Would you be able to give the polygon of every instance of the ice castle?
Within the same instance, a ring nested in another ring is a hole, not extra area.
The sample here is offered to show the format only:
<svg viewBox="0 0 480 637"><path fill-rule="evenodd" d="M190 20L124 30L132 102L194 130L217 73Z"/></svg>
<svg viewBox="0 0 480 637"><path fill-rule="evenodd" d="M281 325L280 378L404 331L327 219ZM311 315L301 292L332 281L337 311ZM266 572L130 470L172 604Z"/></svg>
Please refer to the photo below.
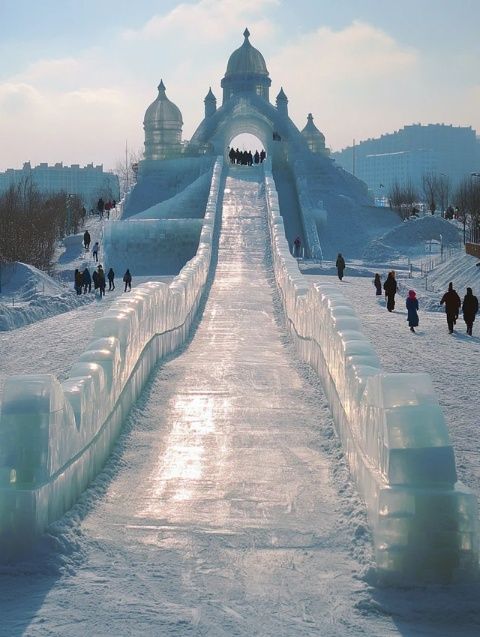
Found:
<svg viewBox="0 0 480 637"><path fill-rule="evenodd" d="M124 218L161 219L171 219L173 209L180 207L185 210L182 224L176 212L167 232L162 230L158 236L168 238L169 245L183 241L183 248L178 250L178 267L195 253L200 227L197 220L206 200L206 189L201 187L201 176L211 172L215 156L222 155L227 162L230 143L239 134L248 133L257 137L271 159L274 178L278 188L288 243L292 244L295 237L300 236L306 257L316 259L331 258L340 250L352 257L359 256L352 252L358 249L358 241L349 243L349 233L339 232L337 223L329 224L328 219L332 214L340 219L341 225L355 230L355 236L364 233L367 241L368 228L362 219L362 213L372 207L365 184L335 164L329 155L324 136L314 123L312 113L308 113L306 126L301 131L289 117L287 96L282 86L273 105L270 101L271 80L264 57L250 42L250 32L245 28L243 44L230 55L221 85L223 94L221 106L217 107L217 99L210 88L204 100L204 116L189 142L182 140L183 119L180 109L167 96L164 81L159 82L157 99L147 108L144 119L145 144L144 159L139 163L137 183L130 194L124 210ZM202 204L195 208L191 200Z"/></svg>

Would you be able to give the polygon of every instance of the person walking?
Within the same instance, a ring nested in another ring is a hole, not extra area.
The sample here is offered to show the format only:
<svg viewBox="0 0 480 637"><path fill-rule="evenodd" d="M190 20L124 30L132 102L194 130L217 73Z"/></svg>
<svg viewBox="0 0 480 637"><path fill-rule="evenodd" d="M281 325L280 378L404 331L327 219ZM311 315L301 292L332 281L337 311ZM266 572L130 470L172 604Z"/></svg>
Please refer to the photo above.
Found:
<svg viewBox="0 0 480 637"><path fill-rule="evenodd" d="M411 332L415 333L415 327L419 326L418 307L419 309L418 300L416 294L414 290L409 290L407 299L406 300L406 305L408 316L407 318Z"/></svg>
<svg viewBox="0 0 480 637"><path fill-rule="evenodd" d="M92 252L92 257L94 258L95 262L98 262L98 255L99 247L99 243L98 241L93 245Z"/></svg>
<svg viewBox="0 0 480 637"><path fill-rule="evenodd" d="M81 295L82 291L83 283L83 277L81 272L77 269L75 269L74 276L74 288L76 291L77 295Z"/></svg>
<svg viewBox="0 0 480 637"><path fill-rule="evenodd" d="M445 308L447 317L447 321L449 332L451 335L454 330L454 326L458 317L461 305L461 301L459 295L453 287L453 283L449 282L448 291L444 294L440 302L441 305L445 304Z"/></svg>
<svg viewBox="0 0 480 637"><path fill-rule="evenodd" d="M129 273L129 269L127 269L123 277L123 282L125 283L125 287L124 292L128 291L127 290L127 286L128 287L130 292L131 288L131 284L132 278L130 271Z"/></svg>
<svg viewBox="0 0 480 637"><path fill-rule="evenodd" d="M87 291L87 287L88 288L88 292L91 292L91 286L92 280L88 268L84 268L86 269L83 272L83 287L84 287L83 291L84 295Z"/></svg>
<svg viewBox="0 0 480 637"><path fill-rule="evenodd" d="M341 253L338 253L337 259L336 262L337 272L339 280L342 281L346 264L345 266L345 261Z"/></svg>
<svg viewBox="0 0 480 637"><path fill-rule="evenodd" d="M294 257L300 257L301 241L300 237L298 236L297 235L293 243L294 247L293 254Z"/></svg>
<svg viewBox="0 0 480 637"><path fill-rule="evenodd" d="M87 229L84 233L83 237L85 250L89 251L90 241L91 243L91 238L89 233Z"/></svg>
<svg viewBox="0 0 480 637"><path fill-rule="evenodd" d="M115 289L114 280L114 272L112 268L110 268L107 274L107 278L109 283L109 286L108 291L112 291Z"/></svg>
<svg viewBox="0 0 480 637"><path fill-rule="evenodd" d="M384 283L383 287L387 303L387 309L389 312L393 312L395 305L395 295L397 291L397 283L395 277L395 272L391 270L388 274L387 278Z"/></svg>
<svg viewBox="0 0 480 637"><path fill-rule="evenodd" d="M473 323L479 308L478 298L475 296L473 294L472 288L467 287L467 293L464 298L462 306L463 317L467 327L467 334L472 336Z"/></svg>
<svg viewBox="0 0 480 637"><path fill-rule="evenodd" d="M377 296L382 294L382 287L380 275L379 273L376 273L374 278L373 283L376 289L376 294Z"/></svg>
<svg viewBox="0 0 480 637"><path fill-rule="evenodd" d="M100 298L105 295L105 289L106 285L105 278L105 274L103 268L101 264L99 264L97 269L98 273L97 278L98 283L98 287L100 291Z"/></svg>
<svg viewBox="0 0 480 637"><path fill-rule="evenodd" d="M94 291L95 293L99 286L98 275L98 271L96 270L94 270L92 274L92 279L94 286Z"/></svg>

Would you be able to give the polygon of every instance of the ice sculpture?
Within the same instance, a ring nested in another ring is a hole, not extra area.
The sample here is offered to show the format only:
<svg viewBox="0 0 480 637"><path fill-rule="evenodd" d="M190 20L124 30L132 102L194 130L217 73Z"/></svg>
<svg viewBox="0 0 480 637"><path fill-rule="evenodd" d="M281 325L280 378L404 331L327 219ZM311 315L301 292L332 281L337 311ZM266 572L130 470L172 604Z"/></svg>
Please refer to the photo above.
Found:
<svg viewBox="0 0 480 637"><path fill-rule="evenodd" d="M307 287L287 244L269 160L264 163L267 206L275 276L293 337L301 357L317 371L322 381L351 471L366 502L369 520L372 527L378 572L386 581L447 581L476 572L478 565L478 515L476 497L457 480L454 456L446 425L429 376L425 374L384 373L372 345L361 333L361 325L348 301L332 283L318 284Z"/></svg>
<svg viewBox="0 0 480 637"><path fill-rule="evenodd" d="M150 372L160 357L176 349L186 339L206 284L210 266L223 160L219 157L214 166L209 196L197 253L183 268L171 283L150 282L134 288L127 296L117 299L95 323L92 340L73 366L68 379L62 384L51 374L15 376L7 378L4 389L0 417L0 549L3 560L9 560L30 547L35 537L42 533L48 524L62 515L76 500L102 467L120 430L124 417L139 394Z"/></svg>

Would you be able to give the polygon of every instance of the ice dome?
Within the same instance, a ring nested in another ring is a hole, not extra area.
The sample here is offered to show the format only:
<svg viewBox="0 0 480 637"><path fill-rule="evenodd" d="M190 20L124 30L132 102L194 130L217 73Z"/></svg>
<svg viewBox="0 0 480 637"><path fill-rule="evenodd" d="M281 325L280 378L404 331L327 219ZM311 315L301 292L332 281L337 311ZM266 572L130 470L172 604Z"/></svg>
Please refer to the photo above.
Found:
<svg viewBox="0 0 480 637"><path fill-rule="evenodd" d="M245 39L242 45L232 53L228 61L225 77L236 75L240 75L252 73L268 76L269 75L263 55L254 47L250 44L249 40L250 32L246 28L243 34Z"/></svg>
<svg viewBox="0 0 480 637"><path fill-rule="evenodd" d="M232 53L228 61L227 68L225 75L221 82L223 90L223 103L235 96L240 94L253 93L262 97L268 101L269 97L269 89L271 82L263 55L249 43L250 32L246 28L244 32L244 41L242 45Z"/></svg>
<svg viewBox="0 0 480 637"><path fill-rule="evenodd" d="M155 101L147 108L144 119L145 143L145 160L157 160L176 155L180 152L183 121L181 113L178 107L167 98L165 86L162 79L158 88L158 95Z"/></svg>
<svg viewBox="0 0 480 637"><path fill-rule="evenodd" d="M318 129L313 122L313 116L310 112L307 118L307 124L301 132L306 139L309 147L312 152L317 153L321 152L325 152L325 137Z"/></svg>
<svg viewBox="0 0 480 637"><path fill-rule="evenodd" d="M158 87L158 95L154 102L147 108L144 119L144 126L155 126L167 124L177 124L183 125L182 115L178 107L166 97L166 89L162 79Z"/></svg>

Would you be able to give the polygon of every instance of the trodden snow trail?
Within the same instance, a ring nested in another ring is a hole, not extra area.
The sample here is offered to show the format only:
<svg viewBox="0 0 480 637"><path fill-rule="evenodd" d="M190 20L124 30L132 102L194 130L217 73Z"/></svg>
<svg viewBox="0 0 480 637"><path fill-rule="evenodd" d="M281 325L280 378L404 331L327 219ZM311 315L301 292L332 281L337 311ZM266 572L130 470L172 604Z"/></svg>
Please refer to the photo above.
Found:
<svg viewBox="0 0 480 637"><path fill-rule="evenodd" d="M298 635L345 636L398 634L392 619L377 614L372 621L360 609L368 587L359 575L368 563L367 553L363 510L351 490L338 447L332 437L331 422L324 395L293 356L293 349L279 320L269 260L265 205L258 169L232 168L226 181L216 273L202 317L191 343L177 357L161 365L129 418L126 432L104 472L77 506L52 531L63 566L58 576L42 570L38 564L2 574L0 593L4 634L37 636L124 635L294 636Z"/></svg>

